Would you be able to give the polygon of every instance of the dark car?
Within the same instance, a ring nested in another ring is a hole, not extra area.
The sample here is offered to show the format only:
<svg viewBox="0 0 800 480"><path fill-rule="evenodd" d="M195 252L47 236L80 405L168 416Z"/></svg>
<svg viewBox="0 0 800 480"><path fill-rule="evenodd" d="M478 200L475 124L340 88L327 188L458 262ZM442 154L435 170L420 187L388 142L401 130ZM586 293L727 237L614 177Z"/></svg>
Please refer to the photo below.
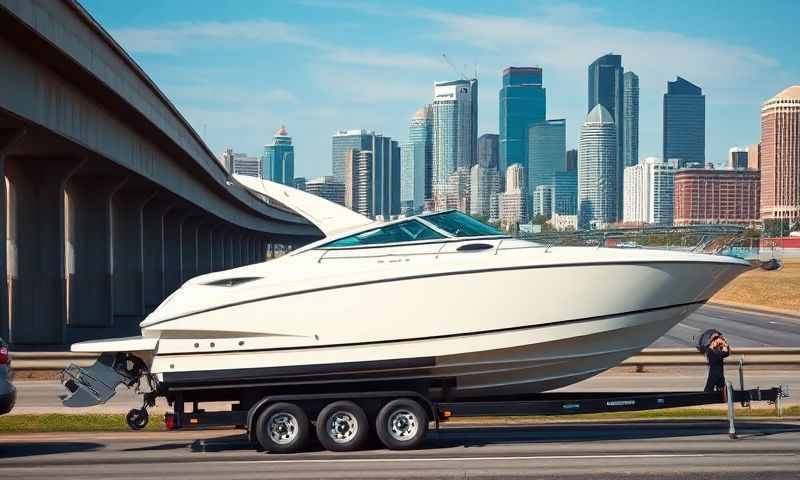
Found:
<svg viewBox="0 0 800 480"><path fill-rule="evenodd" d="M10 358L8 346L1 337L0 340L0 414L4 414L10 412L15 403L16 397L16 389L10 381Z"/></svg>

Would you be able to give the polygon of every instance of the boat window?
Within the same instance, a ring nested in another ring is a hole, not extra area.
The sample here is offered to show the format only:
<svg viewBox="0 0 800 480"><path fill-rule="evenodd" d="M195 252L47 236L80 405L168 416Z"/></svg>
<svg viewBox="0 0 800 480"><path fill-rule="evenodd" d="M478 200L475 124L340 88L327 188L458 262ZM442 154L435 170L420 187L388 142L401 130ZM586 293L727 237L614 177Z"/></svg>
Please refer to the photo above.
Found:
<svg viewBox="0 0 800 480"><path fill-rule="evenodd" d="M339 239L322 246L322 248L351 247L355 246L417 241L446 238L434 230L415 220L403 222L387 225Z"/></svg>
<svg viewBox="0 0 800 480"><path fill-rule="evenodd" d="M443 230L457 237L486 236L494 236L505 235L504 233L492 227L485 224L470 216L458 211L450 211L441 213L426 215L421 217Z"/></svg>

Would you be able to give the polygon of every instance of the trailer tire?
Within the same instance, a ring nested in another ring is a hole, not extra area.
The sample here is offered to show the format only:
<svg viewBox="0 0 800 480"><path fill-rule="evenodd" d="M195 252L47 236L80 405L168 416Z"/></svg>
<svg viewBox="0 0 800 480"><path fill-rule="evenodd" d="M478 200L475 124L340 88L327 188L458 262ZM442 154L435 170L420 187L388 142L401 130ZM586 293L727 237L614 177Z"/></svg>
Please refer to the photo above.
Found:
<svg viewBox="0 0 800 480"><path fill-rule="evenodd" d="M428 428L428 415L419 403L409 398L401 398L392 401L383 406L376 417L376 431L379 438L385 447L392 450L402 450L416 448L424 438Z"/></svg>
<svg viewBox="0 0 800 480"><path fill-rule="evenodd" d="M329 404L322 409L317 417L316 426L317 438L325 449L332 451L354 451L363 447L369 436L369 423L366 413L359 405L351 401L336 401Z"/></svg>
<svg viewBox="0 0 800 480"><path fill-rule="evenodd" d="M303 409L292 403L280 402L269 406L260 414L256 423L256 438L263 449L273 453L292 453L302 450L308 442L311 426L307 416Z"/></svg>

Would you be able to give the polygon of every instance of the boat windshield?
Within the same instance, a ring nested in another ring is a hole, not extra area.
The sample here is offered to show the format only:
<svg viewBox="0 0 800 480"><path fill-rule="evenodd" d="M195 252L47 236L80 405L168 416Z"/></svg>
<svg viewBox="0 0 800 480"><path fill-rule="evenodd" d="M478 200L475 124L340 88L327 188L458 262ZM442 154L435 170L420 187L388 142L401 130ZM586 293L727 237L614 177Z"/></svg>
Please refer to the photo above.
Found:
<svg viewBox="0 0 800 480"><path fill-rule="evenodd" d="M459 211L454 210L435 214L424 215L422 218L439 228L457 237L488 236L500 236L507 235L496 229L481 222L474 218Z"/></svg>
<svg viewBox="0 0 800 480"><path fill-rule="evenodd" d="M447 238L431 228L416 220L410 220L404 222L396 223L376 228L339 239L322 246L322 248L328 248L349 247L367 245L408 242Z"/></svg>

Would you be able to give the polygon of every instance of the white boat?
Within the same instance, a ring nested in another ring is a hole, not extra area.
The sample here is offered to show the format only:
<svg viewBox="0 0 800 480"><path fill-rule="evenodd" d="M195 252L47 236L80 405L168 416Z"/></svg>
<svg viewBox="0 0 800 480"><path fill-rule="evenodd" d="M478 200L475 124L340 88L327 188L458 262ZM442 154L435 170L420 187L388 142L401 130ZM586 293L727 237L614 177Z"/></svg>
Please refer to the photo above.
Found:
<svg viewBox="0 0 800 480"><path fill-rule="evenodd" d="M425 387L432 397L473 398L541 392L573 384L615 366L646 347L699 307L751 264L736 258L687 252L593 247L552 247L512 238L457 211L425 214L381 224L315 196L256 178L238 177L248 188L298 211L319 227L326 237L275 260L191 278L141 323L142 336L74 343L72 351L106 353L98 368L73 376L66 405L81 406L107 401L118 383L135 384L143 374L162 391L191 386L209 388L250 383L275 390L305 386L324 390L334 384L413 385ZM129 360L121 369L119 359Z"/></svg>

